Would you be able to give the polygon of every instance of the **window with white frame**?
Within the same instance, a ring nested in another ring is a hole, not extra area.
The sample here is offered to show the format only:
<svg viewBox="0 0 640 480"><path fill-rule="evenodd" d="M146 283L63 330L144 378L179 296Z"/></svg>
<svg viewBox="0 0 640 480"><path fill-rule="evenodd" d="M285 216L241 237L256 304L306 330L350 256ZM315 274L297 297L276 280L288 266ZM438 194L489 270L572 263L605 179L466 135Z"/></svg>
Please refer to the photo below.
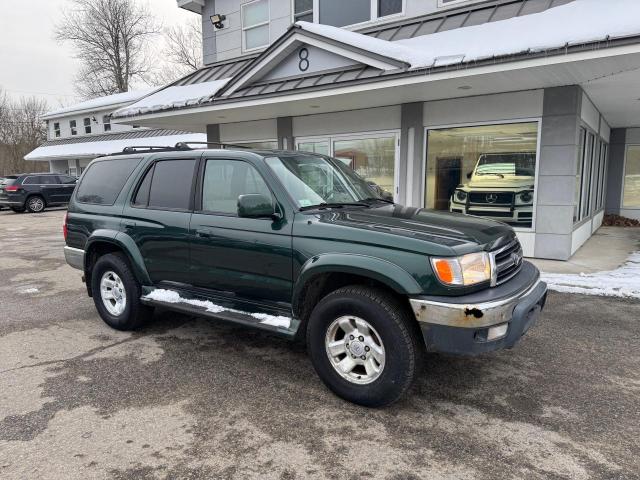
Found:
<svg viewBox="0 0 640 480"><path fill-rule="evenodd" d="M86 134L90 134L92 133L91 122L91 118L84 118L83 122L84 124L85 135Z"/></svg>
<svg viewBox="0 0 640 480"><path fill-rule="evenodd" d="M61 135L60 123L59 122L55 122L53 125L54 135L56 137L60 137Z"/></svg>
<svg viewBox="0 0 640 480"><path fill-rule="evenodd" d="M70 120L69 123L70 131L72 136L78 135L77 134L77 124L76 120Z"/></svg>
<svg viewBox="0 0 640 480"><path fill-rule="evenodd" d="M306 21L341 27L377 20L388 16L402 14L404 10L404 0L350 0L346 2L342 0L293 0L293 21Z"/></svg>
<svg viewBox="0 0 640 480"><path fill-rule="evenodd" d="M257 0L241 5L242 31L242 42L244 51L248 51L262 48L268 46L270 42L270 30L269 25L270 17L268 0Z"/></svg>
<svg viewBox="0 0 640 480"><path fill-rule="evenodd" d="M111 117L110 115L107 115L103 116L103 126L104 132L110 132L111 130Z"/></svg>

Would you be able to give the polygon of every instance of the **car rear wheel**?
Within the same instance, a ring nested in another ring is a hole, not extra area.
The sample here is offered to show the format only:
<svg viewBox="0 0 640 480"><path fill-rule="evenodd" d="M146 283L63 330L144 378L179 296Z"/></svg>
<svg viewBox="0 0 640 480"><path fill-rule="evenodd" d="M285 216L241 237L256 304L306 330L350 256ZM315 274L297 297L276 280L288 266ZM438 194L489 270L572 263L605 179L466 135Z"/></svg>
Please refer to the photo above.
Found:
<svg viewBox="0 0 640 480"><path fill-rule="evenodd" d="M369 407L379 407L388 405L400 399L412 384L419 359L420 347L408 310L395 297L384 290L362 286L351 286L338 289L322 299L312 312L307 329L307 343L313 366L323 382L336 394L346 400Z"/></svg>
<svg viewBox="0 0 640 480"><path fill-rule="evenodd" d="M142 304L140 300L141 294L141 286L133 274L125 256L119 252L101 256L96 262L93 268L91 278L91 287L96 308L102 319L111 327L118 330L126 331L138 328L151 318L153 309Z"/></svg>
<svg viewBox="0 0 640 480"><path fill-rule="evenodd" d="M26 204L26 209L31 213L39 213L44 211L46 205L44 200L40 195L35 195L28 198Z"/></svg>

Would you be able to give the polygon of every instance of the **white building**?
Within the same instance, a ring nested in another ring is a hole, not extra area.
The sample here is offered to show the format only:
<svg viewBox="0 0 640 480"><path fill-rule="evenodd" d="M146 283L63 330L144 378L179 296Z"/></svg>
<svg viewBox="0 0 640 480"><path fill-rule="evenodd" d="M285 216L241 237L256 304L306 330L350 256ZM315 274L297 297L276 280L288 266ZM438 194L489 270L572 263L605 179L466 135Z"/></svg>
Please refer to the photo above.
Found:
<svg viewBox="0 0 640 480"><path fill-rule="evenodd" d="M392 192L397 201L409 206L453 210L512 220L527 256L567 260L601 225L605 210L640 218L640 6L639 0L285 0L178 0L178 6L202 14L205 68L114 113L114 120L121 124L172 129L177 128L206 133L209 141L243 142L324 152L346 160L361 174ZM490 168L489 159L504 158L501 172L468 180L475 167ZM463 199L454 201L459 187L472 192Z"/></svg>
<svg viewBox="0 0 640 480"><path fill-rule="evenodd" d="M113 95L83 102L47 113L44 117L47 123L47 141L24 158L28 160L49 162L51 172L63 173L78 177L91 160L99 156L122 151L124 147L137 145L152 146L172 146L181 141L206 141L206 135L189 133L174 129L152 129L112 123L111 116L114 111L127 106L150 94L155 90L144 90Z"/></svg>

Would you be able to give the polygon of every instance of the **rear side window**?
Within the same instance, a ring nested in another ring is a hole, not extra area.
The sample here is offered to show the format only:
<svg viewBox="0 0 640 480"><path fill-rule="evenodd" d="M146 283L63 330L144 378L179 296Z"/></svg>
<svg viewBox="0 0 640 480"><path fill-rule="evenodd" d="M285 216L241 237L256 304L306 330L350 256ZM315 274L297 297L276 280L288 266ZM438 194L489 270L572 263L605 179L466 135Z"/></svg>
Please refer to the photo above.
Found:
<svg viewBox="0 0 640 480"><path fill-rule="evenodd" d="M195 159L187 160L165 160L156 162L153 169L149 173L153 172L148 197L148 206L151 208L160 208L186 210L190 209L190 202L192 195L192 187L195 167L196 163ZM138 193L144 195L140 190L146 188L147 177L142 182ZM136 195L136 201L138 201L138 195ZM142 197L139 201L144 201Z"/></svg>
<svg viewBox="0 0 640 480"><path fill-rule="evenodd" d="M124 159L101 160L90 165L84 175L81 182L77 188L76 198L78 202L102 205L113 205L118 195L129 177L140 161L140 158L122 158Z"/></svg>

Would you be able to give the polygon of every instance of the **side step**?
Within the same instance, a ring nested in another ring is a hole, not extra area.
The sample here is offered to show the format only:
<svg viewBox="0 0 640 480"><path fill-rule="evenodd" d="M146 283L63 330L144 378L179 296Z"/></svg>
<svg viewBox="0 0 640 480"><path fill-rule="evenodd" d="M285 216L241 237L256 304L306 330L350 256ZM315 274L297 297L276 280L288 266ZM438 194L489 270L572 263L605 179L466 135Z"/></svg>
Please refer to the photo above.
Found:
<svg viewBox="0 0 640 480"><path fill-rule="evenodd" d="M292 339L296 334L301 321L291 317L291 312L269 308L257 310L256 305L246 302L232 302L228 299L216 298L206 296L185 290L173 288L160 288L143 286L141 300L144 305L163 307L168 309L202 317L229 322L263 330Z"/></svg>

